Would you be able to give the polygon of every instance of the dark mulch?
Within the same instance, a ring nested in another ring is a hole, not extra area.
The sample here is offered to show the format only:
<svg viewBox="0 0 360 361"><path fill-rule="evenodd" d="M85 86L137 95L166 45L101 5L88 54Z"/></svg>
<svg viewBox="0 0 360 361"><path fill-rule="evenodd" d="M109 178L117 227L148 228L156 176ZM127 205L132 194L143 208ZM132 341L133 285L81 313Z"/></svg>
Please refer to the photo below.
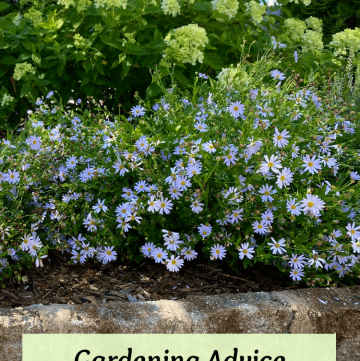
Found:
<svg viewBox="0 0 360 361"><path fill-rule="evenodd" d="M290 278L278 271L275 267L258 264L246 269L240 269L238 274L223 262L219 262L208 268L206 262L196 261L187 262L185 267L177 273L167 271L164 265L156 264L150 259L138 264L134 262L111 264L104 266L100 263L88 262L84 265L68 264L66 257L59 252L53 251L49 256L50 261L44 258L44 267L24 269L20 272L27 277L27 281L20 282L11 280L5 282L6 288L0 291L0 307L21 307L36 304L81 304L87 302L97 304L102 304L114 302L125 302L183 299L190 295L209 295L269 291L279 291L285 289L294 289L306 287L305 285L289 285Z"/></svg>

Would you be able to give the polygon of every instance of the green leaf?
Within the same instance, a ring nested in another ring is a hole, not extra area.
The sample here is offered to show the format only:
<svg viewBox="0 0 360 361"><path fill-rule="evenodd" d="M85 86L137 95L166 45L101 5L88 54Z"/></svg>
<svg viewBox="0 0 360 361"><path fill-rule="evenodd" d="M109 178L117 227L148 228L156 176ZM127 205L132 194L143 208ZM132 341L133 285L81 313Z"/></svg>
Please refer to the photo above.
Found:
<svg viewBox="0 0 360 361"><path fill-rule="evenodd" d="M1 20L0 18L0 29L5 30L9 29L14 25L13 23L2 18Z"/></svg>
<svg viewBox="0 0 360 361"><path fill-rule="evenodd" d="M31 57L32 57L32 59L36 64L40 66L41 64L41 55L38 53L33 53Z"/></svg>
<svg viewBox="0 0 360 361"><path fill-rule="evenodd" d="M12 56L4 56L0 61L0 63L8 65L11 65L16 64L16 58Z"/></svg>
<svg viewBox="0 0 360 361"><path fill-rule="evenodd" d="M106 25L109 29L113 28L115 24L114 23L114 19L113 15L111 11L107 11L104 17L104 13L102 17Z"/></svg>
<svg viewBox="0 0 360 361"><path fill-rule="evenodd" d="M204 57L204 62L210 66L212 68L218 70L222 69L224 65L222 60L218 54L213 52L205 52Z"/></svg>
<svg viewBox="0 0 360 361"><path fill-rule="evenodd" d="M201 14L197 16L194 20L194 21L201 22L208 22L209 20L208 16L204 14Z"/></svg>
<svg viewBox="0 0 360 361"><path fill-rule="evenodd" d="M132 55L148 55L149 53L149 51L145 48L142 46L138 44L130 44L127 49L127 52Z"/></svg>
<svg viewBox="0 0 360 361"><path fill-rule="evenodd" d="M175 76L178 81L182 84L185 85L189 85L190 83L189 79L181 72L177 71L175 71Z"/></svg>
<svg viewBox="0 0 360 361"><path fill-rule="evenodd" d="M83 60L85 58L85 54L82 52L77 52L76 55L76 62Z"/></svg>
<svg viewBox="0 0 360 361"><path fill-rule="evenodd" d="M85 68L86 74L92 67L92 62L90 58L88 56L85 61Z"/></svg>
<svg viewBox="0 0 360 361"><path fill-rule="evenodd" d="M121 76L121 80L123 80L127 75L132 65L132 59L129 57L127 57L126 60L123 61L122 65Z"/></svg>
<svg viewBox="0 0 360 361"><path fill-rule="evenodd" d="M23 40L21 43L26 49L32 51L33 47L33 43L29 40Z"/></svg>
<svg viewBox="0 0 360 361"><path fill-rule="evenodd" d="M147 21L144 19L139 19L138 23L140 30L144 30L145 29L147 25Z"/></svg>
<svg viewBox="0 0 360 361"><path fill-rule="evenodd" d="M91 96L94 90L94 84L91 83L89 84L85 87L85 92L87 96Z"/></svg>
<svg viewBox="0 0 360 361"><path fill-rule="evenodd" d="M281 7L281 11L282 11L290 18L292 18L292 15L290 11L284 6Z"/></svg>
<svg viewBox="0 0 360 361"><path fill-rule="evenodd" d="M163 37L159 29L158 31L158 28L156 28L154 34L154 40L156 44L161 43L159 42L163 42Z"/></svg>
<svg viewBox="0 0 360 361"><path fill-rule="evenodd" d="M145 59L141 59L143 60L142 65L143 66L147 68L150 68L155 63L158 56L157 54L150 54L146 56Z"/></svg>
<svg viewBox="0 0 360 361"><path fill-rule="evenodd" d="M147 88L146 93L146 99L149 99L157 96L162 93L162 89L161 88L158 84L154 83L153 83Z"/></svg>
<svg viewBox="0 0 360 361"><path fill-rule="evenodd" d="M70 22L74 29L75 30L81 25L83 18L83 17L80 13L74 12L70 19Z"/></svg>
<svg viewBox="0 0 360 361"><path fill-rule="evenodd" d="M0 2L0 12L4 10L10 6L10 4L7 4L3 2Z"/></svg>
<svg viewBox="0 0 360 361"><path fill-rule="evenodd" d="M31 53L23 53L21 54L20 54L17 60L17 64L19 62L22 62L30 58L31 57Z"/></svg>
<svg viewBox="0 0 360 361"><path fill-rule="evenodd" d="M113 62L112 67L111 65L110 70L114 68L120 64L121 64L122 61L126 58L126 54L122 53L123 54L119 54L119 58Z"/></svg>
<svg viewBox="0 0 360 361"><path fill-rule="evenodd" d="M212 10L212 5L208 2L204 2L196 1L192 6L193 9L200 11L207 11L211 12Z"/></svg>
<svg viewBox="0 0 360 361"><path fill-rule="evenodd" d="M8 43L4 41L0 40L0 49L5 49L9 47L10 46L9 43Z"/></svg>
<svg viewBox="0 0 360 361"><path fill-rule="evenodd" d="M62 19L60 19L56 21L55 24L56 29L60 29L62 26L64 22L64 20Z"/></svg>
<svg viewBox="0 0 360 361"><path fill-rule="evenodd" d="M32 88L32 85L30 83L26 83L22 86L20 94L21 98L22 97L30 92Z"/></svg>
<svg viewBox="0 0 360 361"><path fill-rule="evenodd" d="M243 266L245 270L249 265L252 266L252 262L247 258L245 257L243 260Z"/></svg>
<svg viewBox="0 0 360 361"><path fill-rule="evenodd" d="M115 43L118 39L120 35L120 31L116 29L112 30L109 34L109 39L111 43Z"/></svg>
<svg viewBox="0 0 360 361"><path fill-rule="evenodd" d="M91 79L91 77L90 77L86 76L88 77L83 78L81 82L80 88L84 86L89 83L89 82Z"/></svg>

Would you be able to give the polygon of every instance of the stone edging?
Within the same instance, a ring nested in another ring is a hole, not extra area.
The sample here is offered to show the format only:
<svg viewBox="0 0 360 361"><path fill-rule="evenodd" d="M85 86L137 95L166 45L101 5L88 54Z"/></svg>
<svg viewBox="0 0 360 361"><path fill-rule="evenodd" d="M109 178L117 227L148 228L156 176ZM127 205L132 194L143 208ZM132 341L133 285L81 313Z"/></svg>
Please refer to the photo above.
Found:
<svg viewBox="0 0 360 361"><path fill-rule="evenodd" d="M267 293L263 292L209 296L198 296L188 297L184 300L172 301L167 300L131 303L112 303L105 305L84 304L80 305L34 305L27 307L11 309L0 309L0 361L17 361L21 359L21 339L23 333L196 333L294 333L337 333L337 361L360 360L360 286L353 289L339 288L291 290Z"/></svg>

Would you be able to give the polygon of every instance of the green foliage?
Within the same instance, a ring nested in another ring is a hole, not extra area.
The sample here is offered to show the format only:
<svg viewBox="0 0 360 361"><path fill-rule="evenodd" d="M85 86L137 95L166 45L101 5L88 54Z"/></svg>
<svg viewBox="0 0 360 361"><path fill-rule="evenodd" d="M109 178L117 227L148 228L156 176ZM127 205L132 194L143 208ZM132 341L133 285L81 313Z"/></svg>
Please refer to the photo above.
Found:
<svg viewBox="0 0 360 361"><path fill-rule="evenodd" d="M324 36L323 40L326 45L332 41L332 35L347 29L354 29L355 27L359 27L360 21L360 0L312 0L310 4L306 5L301 2L290 2L287 0L278 0L278 4L285 4L285 6L291 13L293 17L304 20L312 16L322 20L323 24L323 30Z"/></svg>
<svg viewBox="0 0 360 361"><path fill-rule="evenodd" d="M8 94L6 99L0 107L0 122L14 127L19 123L21 117L25 117L32 101L55 89L65 103L71 97L83 99L87 96L92 96L97 103L101 100L110 109L118 113L118 104L122 103L122 109L129 110L134 103L135 90L141 97L150 99L160 94L149 88L152 79L151 72L157 67L162 77L168 75L168 68L162 65L163 54L167 53L167 59L176 64L175 75L178 82L183 85L193 84L195 71L204 72L214 77L222 67L237 61L240 56L240 46L246 39L248 44L255 41L251 51L255 57L269 39L267 33L253 22L247 13L245 4L234 1L221 0L214 3L210 1L194 1L180 0L178 4L180 13L172 11L170 0L132 0L115 2L108 0L83 0L79 1L67 0L56 1L42 0L24 0L19 2L5 3L0 1L0 86L2 92ZM169 35L171 31L190 24L194 24L204 31L208 40L198 49L199 45L194 43L195 33L188 32L182 41L183 48L177 46L172 52ZM201 54L196 58L203 62L194 64L176 55L185 47L190 44L189 53L197 51ZM264 16L262 24L275 29L271 24L275 21L276 15Z"/></svg>

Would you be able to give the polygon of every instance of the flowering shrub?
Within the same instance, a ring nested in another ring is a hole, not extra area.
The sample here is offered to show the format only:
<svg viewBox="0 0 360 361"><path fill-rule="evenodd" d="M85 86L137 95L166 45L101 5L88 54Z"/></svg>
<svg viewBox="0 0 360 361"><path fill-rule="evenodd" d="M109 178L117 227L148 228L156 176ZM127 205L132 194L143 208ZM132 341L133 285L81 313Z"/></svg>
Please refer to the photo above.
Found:
<svg viewBox="0 0 360 361"><path fill-rule="evenodd" d="M322 40L322 33L321 22L318 18L310 17L306 22L294 18L286 19L284 23L285 25L286 33L283 34L281 38L285 41L289 41L297 45L301 45L303 51L305 52L314 50L319 51L324 47Z"/></svg>
<svg viewBox="0 0 360 361"><path fill-rule="evenodd" d="M245 3L237 0L209 0L205 1L185 0L63 0L55 1L27 0L0 4L0 35L0 130L7 122L13 129L38 97L44 96L51 90L56 90L65 103L72 96L78 98L92 95L97 102L101 100L108 108L117 114L119 102L123 109L130 110L133 104L135 91L139 91L141 97L150 99L159 95L160 90L157 86L150 87L152 78L150 71L157 66L163 76L167 76L167 69L159 66L163 56L177 64L175 75L178 81L186 86L193 83L195 71L206 72L214 76L223 67L236 61L240 55L238 47L244 40L257 42L254 46L254 57L261 50L268 37L264 29L253 23L251 15L247 14ZM259 20L263 26L275 22L275 15L265 13ZM272 35L277 36L278 29L271 27Z"/></svg>
<svg viewBox="0 0 360 361"><path fill-rule="evenodd" d="M294 76L277 70L279 60L264 55L255 65L240 63L248 77L247 81L225 84L209 79L210 87L205 74L198 74L193 93L183 92L174 82L171 89L163 89L164 95L159 102L152 106L140 100L138 105L133 107L128 118L115 116L99 107L92 114L78 102L78 111L65 111L50 92L45 99L37 100L35 112L29 111L29 119L17 136L2 143L0 150L0 234L1 240L0 277L12 277L18 267L35 263L39 266L51 247L70 253L73 261L82 263L93 257L104 264L126 256L139 260L148 256L171 271L177 271L201 252L205 257L227 261L236 271L239 263L246 267L256 262L275 265L296 281L303 280L328 284L345 275L358 275L360 243L359 200L359 118L352 100L343 109L340 94L321 94L313 87L299 89ZM154 81L162 88L161 77L155 72ZM354 92L360 91L358 78Z"/></svg>
<svg viewBox="0 0 360 361"><path fill-rule="evenodd" d="M354 29L346 29L343 31L333 35L333 39L331 43L335 48L335 53L342 56L346 55L350 52L355 53L359 52L360 48L360 28L356 28Z"/></svg>

